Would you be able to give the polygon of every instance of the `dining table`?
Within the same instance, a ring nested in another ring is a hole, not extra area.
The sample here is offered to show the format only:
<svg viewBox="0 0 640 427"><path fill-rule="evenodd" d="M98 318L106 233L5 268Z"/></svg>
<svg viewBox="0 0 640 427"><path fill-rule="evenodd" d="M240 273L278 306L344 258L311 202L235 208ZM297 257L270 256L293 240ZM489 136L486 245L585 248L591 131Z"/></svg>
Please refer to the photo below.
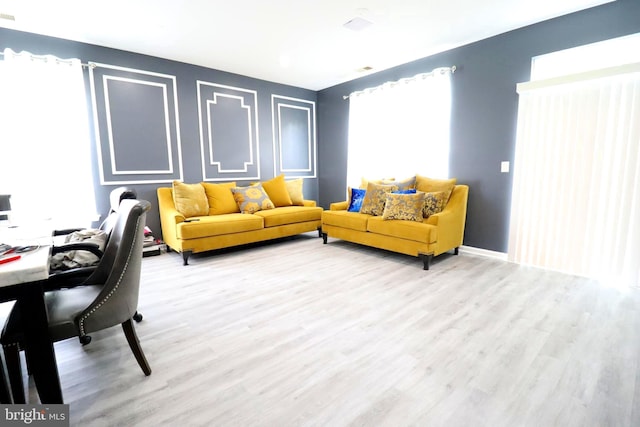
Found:
<svg viewBox="0 0 640 427"><path fill-rule="evenodd" d="M0 257L0 303L15 301L20 311L24 337L23 347L29 368L34 380L41 404L64 404L53 343L48 332L48 321L44 291L44 286L49 276L49 262L52 244L52 233L38 228L22 227L0 227L0 242L18 249Z"/></svg>

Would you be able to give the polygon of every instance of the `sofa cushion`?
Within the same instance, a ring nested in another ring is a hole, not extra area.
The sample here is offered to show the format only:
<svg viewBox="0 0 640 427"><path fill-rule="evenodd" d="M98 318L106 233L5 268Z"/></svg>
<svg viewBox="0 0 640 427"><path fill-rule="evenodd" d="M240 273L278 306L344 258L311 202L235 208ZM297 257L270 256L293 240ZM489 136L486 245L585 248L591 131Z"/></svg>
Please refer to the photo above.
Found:
<svg viewBox="0 0 640 427"><path fill-rule="evenodd" d="M275 207L273 203L269 198L267 194L264 190L261 184L257 184L246 187L235 187L231 189L232 193L241 213L250 214L257 212L261 210L272 209Z"/></svg>
<svg viewBox="0 0 640 427"><path fill-rule="evenodd" d="M385 220L381 217L370 217L367 223L367 231L374 233L430 244L437 242L437 227L426 223L426 218L423 222L394 220Z"/></svg>
<svg viewBox="0 0 640 427"><path fill-rule="evenodd" d="M457 180L456 178L448 179L438 179L428 178L417 174L416 179L416 189L425 193L442 191L445 192L445 206L448 201L450 197Z"/></svg>
<svg viewBox="0 0 640 427"><path fill-rule="evenodd" d="M204 215L208 215L209 211L209 207L204 188L200 183L194 184L186 184L179 181L173 181L173 191L172 191L174 203L176 210L186 218Z"/></svg>
<svg viewBox="0 0 640 427"><path fill-rule="evenodd" d="M284 175L280 175L270 180L262 182L262 185L269 198L273 203L276 207L287 206L291 206L292 202L287 189L285 181Z"/></svg>
<svg viewBox="0 0 640 427"><path fill-rule="evenodd" d="M222 215L197 217L197 221L179 223L177 226L177 237L180 239L191 239L243 232L262 229L263 227L263 218L255 215L249 215L237 213Z"/></svg>
<svg viewBox="0 0 640 427"><path fill-rule="evenodd" d="M236 187L236 182L222 183L219 184L203 182L201 184L203 187L208 200L209 208L209 215L216 215L232 213L239 213L240 211L232 193L231 189Z"/></svg>
<svg viewBox="0 0 640 427"><path fill-rule="evenodd" d="M361 189L355 189L348 187L349 199L349 203L347 211L352 212L360 212L363 200L367 190Z"/></svg>
<svg viewBox="0 0 640 427"><path fill-rule="evenodd" d="M394 185L387 185L370 183L368 183L366 192L360 212L364 214L368 214L376 216L382 215L384 210L384 206L386 198L386 194L398 190L398 187Z"/></svg>
<svg viewBox="0 0 640 427"><path fill-rule="evenodd" d="M322 224L351 229L359 231L367 231L367 223L368 219L373 217L371 215L353 212L349 212L345 210L331 210L322 212Z"/></svg>
<svg viewBox="0 0 640 427"><path fill-rule="evenodd" d="M423 217L428 218L432 215L441 212L446 204L446 194L443 190L438 192L426 193L425 194L423 209Z"/></svg>
<svg viewBox="0 0 640 427"><path fill-rule="evenodd" d="M383 214L382 216L383 220L405 220L422 222L423 218L423 211L425 204L425 193L419 192L421 193L407 194L387 194Z"/></svg>
<svg viewBox="0 0 640 427"><path fill-rule="evenodd" d="M292 204L298 206L303 206L304 202L303 188L304 180L302 177L297 179L289 180L285 181L286 188L289 194Z"/></svg>
<svg viewBox="0 0 640 427"><path fill-rule="evenodd" d="M285 207L278 207L274 209L256 212L255 215L263 218L265 228L310 221L320 221L323 209L320 207L310 207L289 206Z"/></svg>

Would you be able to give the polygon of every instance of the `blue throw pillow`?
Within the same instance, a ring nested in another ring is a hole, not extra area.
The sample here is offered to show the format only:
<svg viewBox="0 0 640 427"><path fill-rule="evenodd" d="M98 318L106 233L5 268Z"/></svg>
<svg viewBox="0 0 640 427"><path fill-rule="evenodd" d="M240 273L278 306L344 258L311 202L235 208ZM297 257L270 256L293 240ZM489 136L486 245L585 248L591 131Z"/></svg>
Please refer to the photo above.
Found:
<svg viewBox="0 0 640 427"><path fill-rule="evenodd" d="M350 212L360 212L361 207L363 202L366 191L365 189L359 189L351 188L351 198L349 206L347 210Z"/></svg>
<svg viewBox="0 0 640 427"><path fill-rule="evenodd" d="M416 193L416 189L408 189L406 190L399 190L392 193L394 194L414 194Z"/></svg>

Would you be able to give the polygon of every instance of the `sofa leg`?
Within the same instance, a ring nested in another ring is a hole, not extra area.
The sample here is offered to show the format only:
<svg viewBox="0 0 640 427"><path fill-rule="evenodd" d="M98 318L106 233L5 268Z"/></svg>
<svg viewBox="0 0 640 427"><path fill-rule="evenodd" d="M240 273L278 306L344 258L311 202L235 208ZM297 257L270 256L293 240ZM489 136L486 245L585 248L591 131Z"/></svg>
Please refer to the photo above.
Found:
<svg viewBox="0 0 640 427"><path fill-rule="evenodd" d="M320 227L317 228L318 233L318 237L321 238L323 234L322 232L322 228Z"/></svg>
<svg viewBox="0 0 640 427"><path fill-rule="evenodd" d="M454 255L459 255L459 247L456 247L454 250Z"/></svg>
<svg viewBox="0 0 640 427"><path fill-rule="evenodd" d="M192 253L192 251L188 250L182 252L183 260L183 264L184 266L188 265L188 259Z"/></svg>
<svg viewBox="0 0 640 427"><path fill-rule="evenodd" d="M433 254L421 254L421 257L423 261L423 270L429 270L430 264L433 257Z"/></svg>
<svg viewBox="0 0 640 427"><path fill-rule="evenodd" d="M328 237L327 233L322 232L324 233L322 233L323 244L327 244L327 241Z"/></svg>

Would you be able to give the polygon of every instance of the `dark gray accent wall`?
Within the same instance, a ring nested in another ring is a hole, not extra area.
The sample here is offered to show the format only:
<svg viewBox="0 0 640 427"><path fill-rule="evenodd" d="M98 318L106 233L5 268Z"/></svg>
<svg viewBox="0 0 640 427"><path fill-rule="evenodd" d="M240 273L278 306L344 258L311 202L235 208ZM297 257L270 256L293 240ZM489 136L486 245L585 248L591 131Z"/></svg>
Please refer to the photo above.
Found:
<svg viewBox="0 0 640 427"><path fill-rule="evenodd" d="M105 169L107 179L105 184L101 184L94 128L86 142L92 146L97 209L103 216L109 210L109 191L122 184L114 182L122 178L145 182L129 185L137 190L138 197L152 202L152 209L146 221L158 237L160 232L156 190L159 186L170 186L170 182L157 182L160 178L169 181L179 176L176 164L177 154L181 154L184 182L195 183L203 181L203 168L198 104L197 80L255 92L256 96L252 101L252 117L257 119L257 126L252 128L254 140L259 146L260 158L255 151L253 172L258 172L258 160L261 181L274 177L274 150L272 122L272 95L301 99L315 104L317 94L313 91L274 83L249 77L120 50L0 28L0 49L9 48L19 52L25 50L37 55L51 54L61 58L79 58L84 63L91 61L107 65L153 73L147 74L99 67L94 70L102 85L103 75L130 78L136 82L107 78L111 99L107 106L104 102L104 87L98 88L98 121L109 110L116 121L114 155ZM248 137L240 135L247 129L246 116L237 120L244 120L243 126L236 126L237 105L225 105L230 128L216 128L224 134L216 142L221 156L229 155L227 167L234 168L242 163L230 156L237 151L246 157L248 148L246 144L239 146ZM319 200L318 179L310 177L305 180L304 193L306 198ZM87 96L92 125L94 125L89 78L89 70L85 69ZM252 172L246 179L227 179L237 181L240 186L258 180ZM159 103L165 100L158 89L163 87L167 89L167 109ZM167 149L167 136L164 119L169 116L169 136L171 149ZM154 171L167 169L170 165L174 165L172 174L161 174ZM112 173L113 163L116 171L144 172L126 175ZM172 98L173 84L170 77L175 77L177 100ZM87 196L68 191L67 195L71 198ZM178 105L177 115L172 113L176 100ZM56 177L34 177L34 179L52 179ZM173 163L169 161L168 152L173 155ZM176 145L178 135L180 140L180 148ZM103 164L106 152L103 144ZM100 123L100 131L106 128Z"/></svg>
<svg viewBox="0 0 640 427"><path fill-rule="evenodd" d="M534 56L607 39L640 32L640 0L618 0L618 1L523 28L432 56L326 89L318 93L318 128L320 204L325 208L332 202L343 200L346 186L347 139L349 103L341 98L351 92L431 70L438 67L455 65L457 69L452 79L453 87L450 169L450 176L457 178L459 183L468 184L470 189L464 245L502 252L507 252L512 178L512 173L506 174L500 173L500 161L510 161L513 167L518 98L516 91L516 83L529 80L531 60ZM416 172L427 175L429 171L407 171L407 176Z"/></svg>

